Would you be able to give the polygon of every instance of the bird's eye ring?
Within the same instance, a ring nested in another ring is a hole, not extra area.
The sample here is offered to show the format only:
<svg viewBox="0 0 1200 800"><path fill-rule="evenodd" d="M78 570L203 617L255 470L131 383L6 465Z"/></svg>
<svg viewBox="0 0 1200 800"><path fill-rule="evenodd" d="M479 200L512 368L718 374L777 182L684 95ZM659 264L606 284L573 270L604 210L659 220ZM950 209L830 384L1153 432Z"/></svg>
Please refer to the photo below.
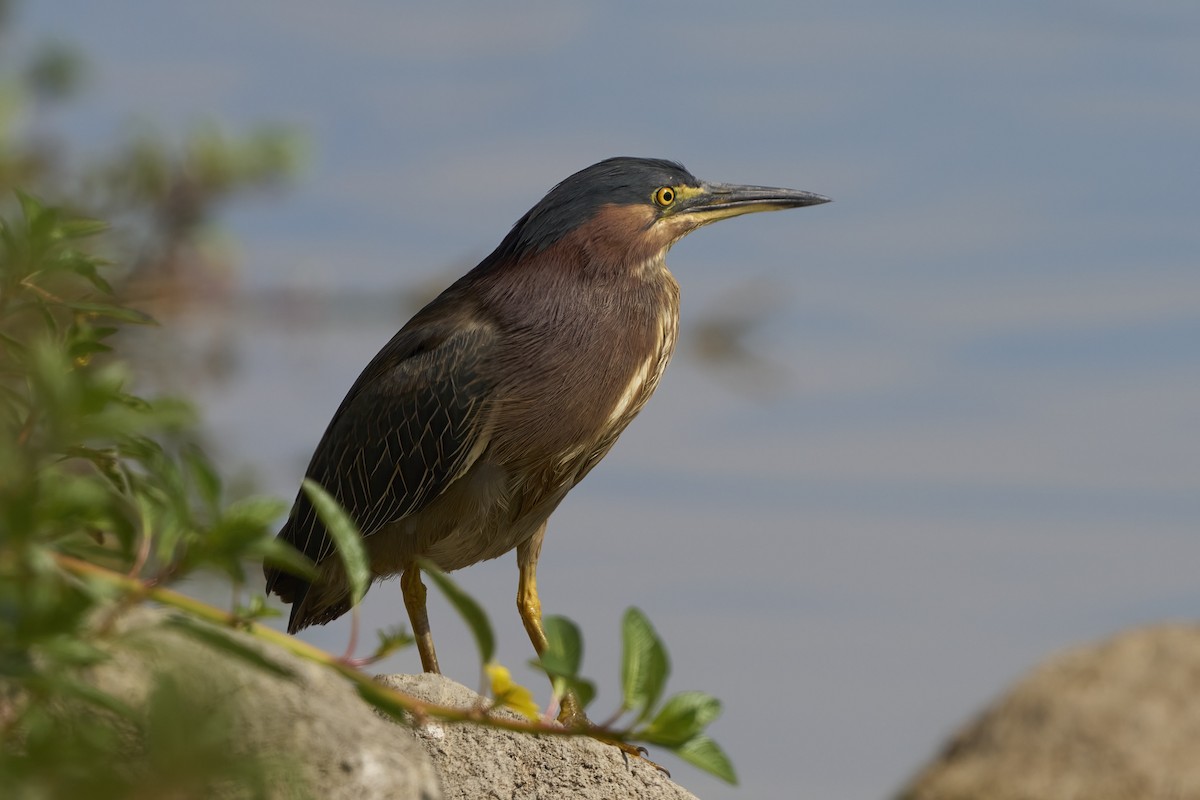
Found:
<svg viewBox="0 0 1200 800"><path fill-rule="evenodd" d="M656 190L653 197L655 203L661 207L668 207L675 201L675 192L673 188L665 186Z"/></svg>

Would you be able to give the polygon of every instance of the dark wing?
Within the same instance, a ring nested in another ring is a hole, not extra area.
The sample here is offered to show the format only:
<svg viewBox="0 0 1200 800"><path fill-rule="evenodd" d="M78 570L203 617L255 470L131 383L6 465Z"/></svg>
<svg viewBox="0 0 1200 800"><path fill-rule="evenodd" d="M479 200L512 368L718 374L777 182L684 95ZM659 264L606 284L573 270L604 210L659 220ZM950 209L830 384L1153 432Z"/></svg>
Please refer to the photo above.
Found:
<svg viewBox="0 0 1200 800"><path fill-rule="evenodd" d="M440 321L400 331L378 354L359 377L331 421L310 462L307 475L336 497L367 537L389 524L421 510L470 467L485 443L482 439L491 386L482 373L494 345L494 330L486 325L459 325ZM302 490L279 536L318 564L334 552L334 544ZM301 600L308 588L306 582L267 566L267 587L288 602Z"/></svg>

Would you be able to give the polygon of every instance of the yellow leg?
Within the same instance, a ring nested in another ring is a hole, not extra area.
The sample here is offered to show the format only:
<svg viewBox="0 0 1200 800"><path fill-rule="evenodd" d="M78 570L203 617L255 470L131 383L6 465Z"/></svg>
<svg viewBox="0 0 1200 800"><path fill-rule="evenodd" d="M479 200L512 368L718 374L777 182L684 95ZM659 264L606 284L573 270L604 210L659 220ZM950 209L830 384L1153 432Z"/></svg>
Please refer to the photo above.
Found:
<svg viewBox="0 0 1200 800"><path fill-rule="evenodd" d="M539 656L546 650L548 643L541 622L541 606L536 587L536 565L532 564L528 566L521 564L517 600L518 609L525 628L533 644L535 650Z"/></svg>
<svg viewBox="0 0 1200 800"><path fill-rule="evenodd" d="M420 656L422 667L425 672L440 673L433 642L426 606L426 589L421 580L420 569L414 564L409 564L403 571L401 577L401 589Z"/></svg>
<svg viewBox="0 0 1200 800"><path fill-rule="evenodd" d="M536 583L536 568L546 527L545 523L530 540L518 546L517 553L519 572L519 581L517 597L518 610L525 628L536 652L540 656L546 649L548 644L542 623L542 611ZM587 726L588 721L574 694L569 693L562 698L558 719L565 724L573 726Z"/></svg>
<svg viewBox="0 0 1200 800"><path fill-rule="evenodd" d="M545 530L544 524L529 541L517 547L519 582L517 598L517 606L525 628L539 657L546 649L548 644L542 623L541 607L536 584L536 569ZM558 719L565 726L575 728L593 728L574 693L569 692L562 698ZM645 748L617 741L600 736L600 740L612 744L627 754L643 760L665 773L663 768L647 758Z"/></svg>

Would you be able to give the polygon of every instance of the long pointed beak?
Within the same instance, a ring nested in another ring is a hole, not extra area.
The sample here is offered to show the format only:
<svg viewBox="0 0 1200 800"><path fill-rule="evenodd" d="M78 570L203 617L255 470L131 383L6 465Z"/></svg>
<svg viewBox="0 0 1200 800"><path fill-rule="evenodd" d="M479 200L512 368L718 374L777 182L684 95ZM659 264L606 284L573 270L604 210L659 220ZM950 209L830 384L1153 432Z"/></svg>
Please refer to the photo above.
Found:
<svg viewBox="0 0 1200 800"><path fill-rule="evenodd" d="M738 215L816 205L830 202L830 198L810 192L784 188L744 185L716 184L704 184L698 191L682 200L673 210L673 215L692 217L699 225Z"/></svg>

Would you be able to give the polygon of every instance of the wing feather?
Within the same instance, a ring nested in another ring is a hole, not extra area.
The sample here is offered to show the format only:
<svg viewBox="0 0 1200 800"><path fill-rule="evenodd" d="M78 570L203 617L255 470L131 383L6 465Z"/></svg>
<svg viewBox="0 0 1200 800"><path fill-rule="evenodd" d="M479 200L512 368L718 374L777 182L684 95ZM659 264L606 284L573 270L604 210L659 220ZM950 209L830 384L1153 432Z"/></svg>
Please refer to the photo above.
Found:
<svg viewBox="0 0 1200 800"><path fill-rule="evenodd" d="M424 508L470 467L471 456L480 452L492 386L483 369L492 353L495 332L487 325L457 326L446 324L402 329L364 370L333 417L309 464L307 474L340 501L366 537ZM304 493L300 491L289 518L279 535L318 564L332 554L335 546ZM289 599L298 580L267 567L267 587Z"/></svg>

